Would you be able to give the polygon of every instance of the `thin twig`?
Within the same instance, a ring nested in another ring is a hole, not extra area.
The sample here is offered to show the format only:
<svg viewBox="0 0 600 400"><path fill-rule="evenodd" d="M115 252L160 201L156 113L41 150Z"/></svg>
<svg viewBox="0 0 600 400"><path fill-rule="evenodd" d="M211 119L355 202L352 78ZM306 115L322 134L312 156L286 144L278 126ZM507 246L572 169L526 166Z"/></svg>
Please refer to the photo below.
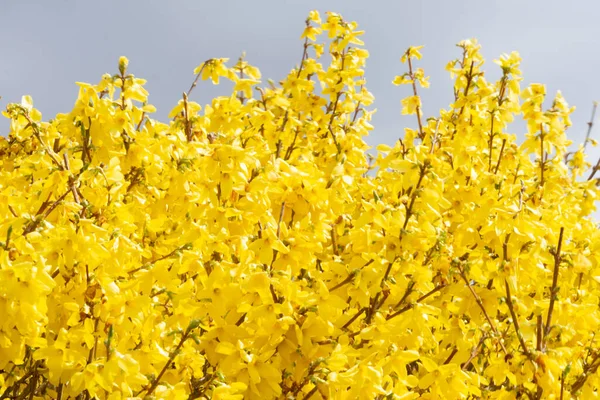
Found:
<svg viewBox="0 0 600 400"><path fill-rule="evenodd" d="M181 348L187 339L189 338L194 327L191 323L183 333L181 338L178 344L174 350L170 353L169 358L167 362L148 388L143 388L135 394L136 397L140 395L141 393L146 392L145 398L146 397L150 396L158 386L162 377L167 370L173 362L175 358L179 353Z"/></svg>
<svg viewBox="0 0 600 400"><path fill-rule="evenodd" d="M524 354L530 357L530 352L525 342L521 332L519 323L518 319L513 302L509 284L507 279L505 279L505 284L506 300L516 333ZM505 263L509 261L508 252L508 243L510 239L511 234L507 234L503 243L503 262Z"/></svg>
<svg viewBox="0 0 600 400"><path fill-rule="evenodd" d="M429 162L424 162L420 167L420 172L418 181L411 195L411 199L409 204L406 208L406 213L404 222L399 234L399 241L402 245L402 240L406 231L410 219L414 212L414 206L425 175L429 166ZM390 262L389 262L383 277L380 283L380 288L383 289L391 271L393 265L396 259ZM368 316L372 316L377 310L381 293L381 291L378 291L374 299L371 303L371 309Z"/></svg>
<svg viewBox="0 0 600 400"><path fill-rule="evenodd" d="M559 268L561 260L561 249L563 240L564 228L565 227L561 227L560 230L557 248L554 253L554 265L553 278L551 290L550 295L550 300L547 318L545 327L544 336L544 341L551 330L551 324L553 313L554 306L558 293L558 282Z"/></svg>
<svg viewBox="0 0 600 400"><path fill-rule="evenodd" d="M40 224L43 220L49 216L49 215L71 191L69 188L66 192L57 199L54 202L42 215L38 214L25 228L22 235L26 235L34 231Z"/></svg>
<svg viewBox="0 0 600 400"><path fill-rule="evenodd" d="M409 68L409 75L411 79L412 83L413 93L414 96L418 96L418 94L414 76L413 73L412 63L410 55L410 47L406 52L407 59ZM416 111L419 130L419 137L423 142L424 138L424 133L421 118L421 108L418 104L416 107Z"/></svg>
<svg viewBox="0 0 600 400"><path fill-rule="evenodd" d="M469 366L474 358L479 354L479 350L482 345L487 337L484 333L480 339L475 347L471 351L469 359L461 366L461 370L466 370Z"/></svg>
<svg viewBox="0 0 600 400"><path fill-rule="evenodd" d="M595 357L593 358L591 363L587 364L584 368L582 373L576 380L574 384L572 385L570 390L571 394L576 395L578 391L582 388L587 380L590 376L594 375L600 366L600 353L597 353Z"/></svg>
<svg viewBox="0 0 600 400"><path fill-rule="evenodd" d="M367 307L363 307L348 321L343 325L341 329L345 330L346 329L361 315L365 312L367 311Z"/></svg>
<svg viewBox="0 0 600 400"><path fill-rule="evenodd" d="M277 233L277 239L280 239L281 231L281 225L283 220L285 209L286 202L282 202L281 206L280 211L278 222L277 230L276 235Z"/></svg>
<svg viewBox="0 0 600 400"><path fill-rule="evenodd" d="M544 186L544 177L545 163L544 156L545 152L544 147L544 135L543 124L540 124L540 131L541 129L540 138L540 153L541 151L540 160L540 186Z"/></svg>
<svg viewBox="0 0 600 400"><path fill-rule="evenodd" d="M41 133L39 129L37 124L32 120L27 112L22 108L22 114L27 120L29 125L32 129L33 133L36 138L40 143L44 149L44 150L51 158L53 162L60 170L64 170L64 166L60 162L51 148L46 145L41 136Z"/></svg>
<svg viewBox="0 0 600 400"><path fill-rule="evenodd" d="M183 109L184 119L186 138L188 142L191 142L192 138L192 132L188 111L188 97L186 93L184 91L183 96L184 105Z"/></svg>
<svg viewBox="0 0 600 400"><path fill-rule="evenodd" d="M441 290L448 285L445 284L441 284L420 297L413 303L405 306L401 309L392 314L388 315L385 320L389 320L396 317L413 308L415 305L420 303L429 297Z"/></svg>
<svg viewBox="0 0 600 400"><path fill-rule="evenodd" d="M486 319L495 335L499 337L499 334L494 323L488 314L480 297L474 290L469 281L463 268L460 265L458 268L460 276L466 284L469 290L473 296L477 304L482 311ZM502 342L499 339L499 343L505 354L507 354L507 351Z"/></svg>
<svg viewBox="0 0 600 400"><path fill-rule="evenodd" d="M505 279L506 300L513 322L514 327L519 341L525 355L529 357L531 354L528 349L521 332L520 327L516 313L514 308L514 304L513 304L509 285L507 280Z"/></svg>
<svg viewBox="0 0 600 400"><path fill-rule="evenodd" d="M187 92L187 97L189 97L192 91L197 85L197 83L202 74L203 71L207 64L213 60L211 58L203 63L193 82Z"/></svg>
<svg viewBox="0 0 600 400"><path fill-rule="evenodd" d="M588 123L588 128L585 139L583 149L584 154L591 134L594 122L595 115L598 104L598 102L594 101L590 120Z"/></svg>
<svg viewBox="0 0 600 400"><path fill-rule="evenodd" d="M502 158L506 143L506 139L503 139L501 148L497 163L494 170L494 171L495 176L498 172Z"/></svg>

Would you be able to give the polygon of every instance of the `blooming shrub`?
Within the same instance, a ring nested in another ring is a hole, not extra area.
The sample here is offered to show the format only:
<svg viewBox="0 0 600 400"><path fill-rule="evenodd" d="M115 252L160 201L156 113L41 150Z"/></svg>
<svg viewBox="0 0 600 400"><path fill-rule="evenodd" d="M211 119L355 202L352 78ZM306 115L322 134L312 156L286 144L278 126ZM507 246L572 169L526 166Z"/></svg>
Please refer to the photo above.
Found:
<svg viewBox="0 0 600 400"><path fill-rule="evenodd" d="M196 68L196 79L164 123L149 117L156 109L148 103L144 80L129 74L127 58L121 57L116 75L105 75L97 86L79 82L79 95L72 111L44 122L28 96L3 112L10 121L10 135L0 140L0 399L110 399L133 398L188 399L528 399L598 398L600 345L595 337L600 325L600 234L590 215L595 210L597 166L587 178L584 146L569 154L566 132L572 110L558 92L550 108L544 110L545 86L536 83L521 91L518 54L503 55L496 62L503 71L499 82L488 82L482 69L483 61L476 41L459 42L460 57L446 66L454 78L454 102L436 118L424 118L418 90L429 85L424 71L414 65L421 58L420 47L410 47L401 58L407 69L393 83L407 86L411 95L402 101L402 113L415 115L415 129L407 129L394 146L378 145L376 157L367 156L364 138L370 130L372 96L365 87L364 69L367 56L356 25L331 12L323 23L315 11L306 20L302 61L280 84L260 85L261 73L242 58L229 68L227 59L210 59ZM199 81L233 80L234 92L202 108L189 97ZM520 145L506 127L521 113L527 124L526 140Z"/></svg>

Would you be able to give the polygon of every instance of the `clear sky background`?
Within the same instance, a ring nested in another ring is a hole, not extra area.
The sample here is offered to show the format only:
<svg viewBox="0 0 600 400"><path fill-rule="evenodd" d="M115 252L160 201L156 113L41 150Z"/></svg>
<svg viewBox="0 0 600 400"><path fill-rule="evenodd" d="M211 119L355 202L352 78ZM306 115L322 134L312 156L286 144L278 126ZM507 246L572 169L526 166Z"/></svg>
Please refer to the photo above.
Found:
<svg viewBox="0 0 600 400"><path fill-rule="evenodd" d="M148 80L149 99L159 110L153 117L163 120L193 80L193 68L210 57L227 57L234 61L245 51L249 62L260 68L264 78L282 79L291 68L299 63L302 50L301 35L306 17L311 9L339 12L347 20L357 21L366 32L363 38L370 53L366 73L369 90L375 95L377 112L373 122L376 128L367 140L369 144L392 143L401 135L405 126L415 126L414 116L400 116L400 100L409 94L407 86L397 87L391 84L393 77L405 71L398 58L409 45L424 45L423 60L418 63L431 78L431 89L421 90L426 117L437 114L440 108L446 108L453 98L449 74L444 69L447 62L460 56L456 43L466 38L478 38L487 61L488 79L500 77L500 69L491 61L500 55L515 50L521 54L525 85L534 82L546 83L550 99L559 88L570 104L577 106L570 131L571 138L578 142L583 140L594 100L600 100L600 1L530 0L475 1L333 0L280 0L230 1L174 0L167 1L131 0L77 1L73 0L0 0L0 97L0 109L10 102L18 102L23 94L30 94L46 119L71 109L78 92L75 81L97 83L104 72L116 73L118 56L125 55L130 59L130 72ZM205 81L194 91L193 100L205 105L215 95L228 94L229 87L215 87ZM508 131L523 137L524 124L516 123ZM8 123L4 119L0 124L0 134L7 135ZM600 124L597 125L595 138L600 138ZM591 162L600 154L595 148Z"/></svg>

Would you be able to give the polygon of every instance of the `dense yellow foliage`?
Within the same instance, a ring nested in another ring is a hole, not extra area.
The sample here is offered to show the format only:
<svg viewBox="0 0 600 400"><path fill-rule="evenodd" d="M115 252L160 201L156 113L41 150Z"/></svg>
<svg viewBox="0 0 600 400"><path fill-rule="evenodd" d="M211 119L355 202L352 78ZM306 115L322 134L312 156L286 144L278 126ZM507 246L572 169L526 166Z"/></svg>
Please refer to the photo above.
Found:
<svg viewBox="0 0 600 400"><path fill-rule="evenodd" d="M0 140L0 399L93 399L149 398L166 399L558 399L599 397L600 338L594 338L600 324L600 233L590 217L598 192L595 179L579 178L588 169L582 145L576 153L567 153L570 108L558 93L549 109L544 109L545 87L539 84L520 90L519 56L514 52L497 60L503 75L498 82L487 82L482 69L483 61L476 41L460 42L460 57L446 66L454 78L455 101L436 118L424 119L418 89L429 85L424 71L417 66L421 48L411 46L401 58L407 71L393 80L411 95L402 101L402 113L415 115L415 123L394 146L377 146L377 157L368 157L363 139L370 130L372 96L365 87L364 68L367 57L356 24L330 12L323 23L314 11L306 21L302 62L279 84L260 85L260 72L242 59L229 68L227 59L210 59L196 68L197 79L164 123L148 118L155 108L148 103L143 80L129 74L127 58L120 58L117 75L105 75L97 86L79 82L79 95L73 110L44 123L27 95L3 113L11 122L9 137ZM236 85L231 96L216 98L203 109L188 97L199 81L229 79ZM505 128L522 112L529 130L522 145Z"/></svg>

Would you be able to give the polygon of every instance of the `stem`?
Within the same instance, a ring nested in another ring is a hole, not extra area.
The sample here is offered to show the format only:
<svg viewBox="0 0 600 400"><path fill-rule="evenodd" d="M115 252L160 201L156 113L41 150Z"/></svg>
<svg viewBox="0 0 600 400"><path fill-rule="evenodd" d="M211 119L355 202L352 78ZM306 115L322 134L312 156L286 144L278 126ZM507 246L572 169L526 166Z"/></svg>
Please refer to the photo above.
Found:
<svg viewBox="0 0 600 400"><path fill-rule="evenodd" d="M420 188L427 169L430 163L425 162L420 168L420 173L418 181L414 191L411 196L411 200L409 206L408 206L404 223L399 235L399 240L401 242L409 221L413 214L413 210L417 195Z"/></svg>
<svg viewBox="0 0 600 400"><path fill-rule="evenodd" d="M446 284L441 284L420 297L413 303L405 306L401 309L394 313L387 316L385 320L389 320L397 316L402 314L407 311L411 309L417 304L418 304L447 286Z"/></svg>
<svg viewBox="0 0 600 400"><path fill-rule="evenodd" d="M167 362L162 369L159 374L154 380L151 385L148 389L142 388L136 395L136 397L145 391L147 392L145 398L151 395L157 387L162 377L166 371L170 366L179 352L184 343L189 337L193 329L191 325L190 325L183 334L177 346L170 354L169 358Z"/></svg>
<svg viewBox="0 0 600 400"><path fill-rule="evenodd" d="M586 365L581 375L580 375L572 386L570 392L574 395L583 387L588 377L596 373L596 372L600 366L600 353L593 358L591 363Z"/></svg>
<svg viewBox="0 0 600 400"><path fill-rule="evenodd" d="M316 385L304 398L304 400L308 400L309 399L317 392L318 388Z"/></svg>
<svg viewBox="0 0 600 400"><path fill-rule="evenodd" d="M554 265L553 278L550 296L550 301L548 313L546 323L544 335L544 341L551 330L551 324L554 306L558 292L557 283L558 285L558 280L559 268L561 260L561 256L560 256L563 238L564 231L564 227L561 227L560 230L557 248L554 254Z"/></svg>
<svg viewBox="0 0 600 400"><path fill-rule="evenodd" d="M472 82L473 76L473 71L474 63L472 60L470 64L470 69L468 74L467 77L467 82L463 95L465 97L467 97ZM463 105L459 113L459 118L462 114L464 110L465 106L465 105ZM463 65L464 67L464 62Z"/></svg>
<svg viewBox="0 0 600 400"><path fill-rule="evenodd" d="M141 118L137 126L136 127L136 131L140 131L140 129L144 120L146 116L146 112L144 111L142 114Z"/></svg>
<svg viewBox="0 0 600 400"><path fill-rule="evenodd" d="M494 172L495 176L498 172L502 158L503 152L505 148L506 143L506 139L503 139L501 148L497 163L494 170Z"/></svg>
<svg viewBox="0 0 600 400"><path fill-rule="evenodd" d="M187 249L189 249L189 244L186 244L179 247L178 247L169 253L158 258L154 260L148 262L142 266L129 271L128 272L130 275L143 269L149 268L149 267L158 262L169 258L175 255L180 251Z"/></svg>
<svg viewBox="0 0 600 400"><path fill-rule="evenodd" d="M595 116L596 111L598 104L597 102L594 102L593 105L591 117L589 122L588 123L588 128L585 139L583 148L583 152L585 152L588 142L589 142L589 138L591 134L593 126L593 123Z"/></svg>
<svg viewBox="0 0 600 400"><path fill-rule="evenodd" d="M494 116L495 112L491 112L491 125L489 143L488 148L489 146L488 152L489 150L488 170L488 172L491 172L492 164L493 143L493 140L495 136L494 133Z"/></svg>
<svg viewBox="0 0 600 400"><path fill-rule="evenodd" d="M486 319L495 335L500 336L493 322L485 309L484 305L481 299L474 290L469 281L463 268L459 266L459 273L463 280L466 284L474 298L475 298L476 302L482 311ZM507 350L500 340L499 342L505 354L507 354Z"/></svg>
<svg viewBox="0 0 600 400"><path fill-rule="evenodd" d="M286 202L282 202L280 210L279 218L278 223L277 230L276 235L277 233L277 239L280 239L281 229L281 225L283 220L285 209Z"/></svg>
<svg viewBox="0 0 600 400"><path fill-rule="evenodd" d="M461 366L461 370L466 370L469 366L474 358L479 354L479 350L486 338L487 338L485 334L480 338L480 339L477 344L473 349L471 352L469 359Z"/></svg>
<svg viewBox="0 0 600 400"><path fill-rule="evenodd" d="M542 351L543 345L543 323L541 314L537 316L536 329L536 350L538 351Z"/></svg>
<svg viewBox="0 0 600 400"><path fill-rule="evenodd" d="M303 53L296 77L297 80L300 76L304 68L305 61L308 55L307 53L309 45L308 42L308 36L305 40L303 48ZM296 133L292 143L286 151L285 158L283 159L287 160L291 155L293 151L298 132L296 129ZM280 128L279 127L279 132L283 132L288 121L289 110L286 110L282 124ZM283 143L282 143L281 139L279 139L276 146L276 158L279 158ZM265 107L265 111L267 109L266 105L266 101L264 99L264 94L261 90L261 94L263 97L263 103ZM309 20L306 23L307 27L309 24ZM291 98L291 95L288 95L288 98ZM334 142L337 140L334 136ZM343 63L342 68L343 70Z"/></svg>
<svg viewBox="0 0 600 400"><path fill-rule="evenodd" d="M184 91L183 96L184 105L183 112L184 116L185 128L186 138L188 142L191 142L192 138L192 131L189 119L188 108L188 97L186 93Z"/></svg>
<svg viewBox="0 0 600 400"><path fill-rule="evenodd" d="M358 274L359 270L355 270L350 273L345 279L328 290L330 292L334 291L347 284L353 281L353 280L357 274ZM371 260L365 264L362 268L366 267L374 262L374 260Z"/></svg>
<svg viewBox="0 0 600 400"><path fill-rule="evenodd" d="M408 49L406 53L409 69L409 74L411 78L413 91L414 96L418 96L417 89L413 73L411 58ZM417 105L416 110L417 118L419 129L419 137L423 142L424 138L424 135L422 123L421 118L421 107Z"/></svg>
<svg viewBox="0 0 600 400"><path fill-rule="evenodd" d="M505 287L506 291L507 303L513 322L514 327L517 334L518 339L523 350L523 352L526 356L530 357L531 354L528 349L525 342L521 332L517 316L514 307L511 296L510 288L507 280L505 278Z"/></svg>
<svg viewBox="0 0 600 400"><path fill-rule="evenodd" d="M36 123L32 120L27 112L22 108L22 114L27 120L30 127L31 127L35 137L40 143L44 149L46 153L50 156L53 162L61 171L64 170L64 166L60 163L56 156L56 155L52 149L48 147L41 137L41 133Z"/></svg>
<svg viewBox="0 0 600 400"><path fill-rule="evenodd" d="M70 170L70 165L69 161L68 154L66 151L64 154L63 152L63 157L65 170L70 172L69 181L69 185L75 201L76 203L81 204L81 203L77 190L75 183L76 185L76 180Z"/></svg>
<svg viewBox="0 0 600 400"><path fill-rule="evenodd" d="M507 279L505 279L505 287L507 303L513 322L513 323L518 339L523 350L523 353L529 357L531 353L529 351L523 338L520 328L517 315L515 311L514 304L512 301L512 297L509 285ZM508 262L509 259L508 254L508 242L510 239L510 234L507 234L504 241L503 246L503 262Z"/></svg>
<svg viewBox="0 0 600 400"><path fill-rule="evenodd" d="M309 46L308 41L308 37L306 37L305 40L303 47L303 53L299 68L297 73L296 78L299 78L303 70L305 61L307 57L307 51ZM307 25L308 27L309 23L307 20Z"/></svg>
<svg viewBox="0 0 600 400"><path fill-rule="evenodd" d="M39 225L60 203L72 190L69 189L62 195L44 212L43 216L40 217L40 213L37 214L35 219L28 224L23 231L23 235L26 235L34 231Z"/></svg>
<svg viewBox="0 0 600 400"><path fill-rule="evenodd" d="M540 186L544 186L544 171L545 167L544 154L544 135L543 126L544 125L540 124L540 131L541 129L540 138L540 149L541 153L540 158Z"/></svg>
<svg viewBox="0 0 600 400"><path fill-rule="evenodd" d="M444 365L445 365L449 364L456 354L457 354L458 350L455 346L452 351L448 357L446 359L443 364Z"/></svg>
<svg viewBox="0 0 600 400"><path fill-rule="evenodd" d="M394 309L396 309L400 307L406 300L413 291L415 284L414 280L413 282L412 280L407 286L407 287L402 297L394 307Z"/></svg>
<svg viewBox="0 0 600 400"><path fill-rule="evenodd" d="M57 400L62 400L63 396L63 384L64 383L60 382L57 388Z"/></svg>
<svg viewBox="0 0 600 400"><path fill-rule="evenodd" d="M342 327L343 330L348 328L357 318L365 312L367 311L367 307L363 307L345 324Z"/></svg>
<svg viewBox="0 0 600 400"><path fill-rule="evenodd" d="M206 66L212 59L209 59L203 63L193 82L187 92L187 97L189 97L192 91L197 85L197 83L203 71Z"/></svg>

